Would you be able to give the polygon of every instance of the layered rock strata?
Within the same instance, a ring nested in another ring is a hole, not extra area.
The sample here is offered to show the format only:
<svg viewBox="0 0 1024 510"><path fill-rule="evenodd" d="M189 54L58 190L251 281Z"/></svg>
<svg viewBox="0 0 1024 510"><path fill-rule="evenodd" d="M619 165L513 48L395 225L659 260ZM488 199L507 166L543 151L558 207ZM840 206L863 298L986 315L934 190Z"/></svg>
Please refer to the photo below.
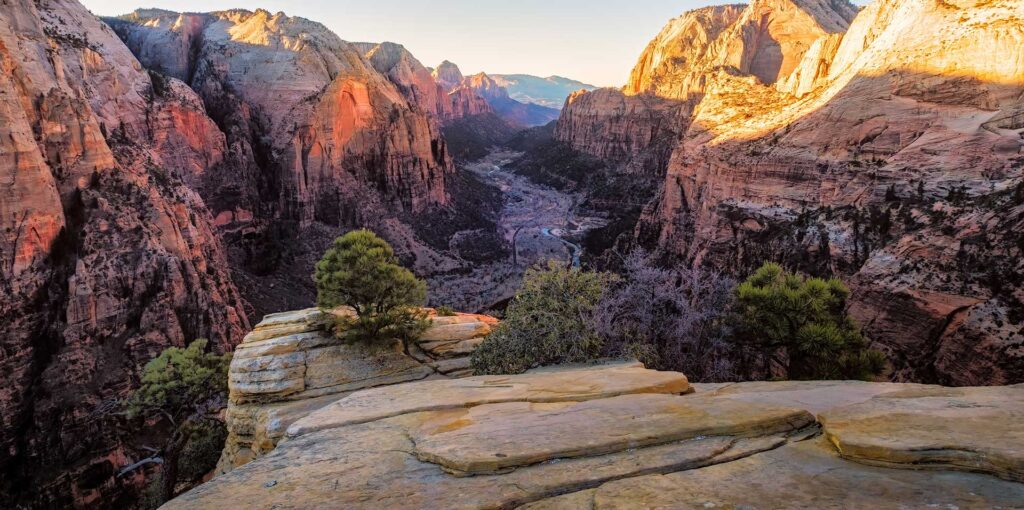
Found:
<svg viewBox="0 0 1024 510"><path fill-rule="evenodd" d="M953 389L930 386L847 382L765 383L691 386L682 374L652 371L629 363L578 367L553 367L518 375L414 382L365 390L350 395L294 423L274 451L170 502L165 508L216 508L224 504L318 508L426 508L608 508L705 508L806 506L840 508L959 506L964 508L1017 507L1024 496L1024 484L997 478L1017 471L1021 453L1013 439L1024 430L1016 416L1021 410L1022 387ZM889 446L865 455L883 459L899 448L930 459L925 471L912 462L887 464L896 470L845 460L853 457L836 437L872 438ZM915 449L916 436L932 433L951 452L966 446L1004 462L970 465ZM969 436L977 423L961 419L977 408L1009 441L986 435ZM904 398L914 413L902 413L885 401ZM823 416L819 424L810 408Z"/></svg>
<svg viewBox="0 0 1024 510"><path fill-rule="evenodd" d="M266 316L235 350L229 372L229 403L226 413L228 436L218 467L218 473L225 473L271 451L293 423L355 391L435 377L444 378L470 375L469 356L497 320L486 316L462 315L439 317L431 311L431 324L413 348L420 360L403 354L401 347L384 348L342 343L331 333L337 316L352 313L341 308L330 314L315 308Z"/></svg>
<svg viewBox="0 0 1024 510"><path fill-rule="evenodd" d="M1016 383L1024 380L1024 270L1019 231L1024 227L1024 188L1021 143L1024 79L1020 41L1024 40L1024 12L1018 2L877 1L859 12L845 2L765 0L742 7L729 6L696 10L673 22L651 43L622 92L606 90L575 96L564 111L555 136L580 152L613 158L629 172L637 159L662 172L663 184L631 234L685 265L709 265L743 276L768 259L812 274L842 276L854 290L852 312L878 347L890 356L893 380L965 385ZM666 137L650 136L671 126Z"/></svg>
<svg viewBox="0 0 1024 510"><path fill-rule="evenodd" d="M425 68L398 44L364 45L347 43L318 23L263 10L181 14L162 10L141 10L126 16L106 20L149 70L181 80L194 89L225 136L228 149L222 163L209 169L194 185L206 201L229 248L241 289L253 306L252 317L310 302L314 294L307 271L334 238L355 227L369 227L389 239L407 263L448 269L457 261L424 242L408 224L410 216L435 213L454 206L448 184L455 171L438 121L453 110Z"/></svg>
<svg viewBox="0 0 1024 510"><path fill-rule="evenodd" d="M225 253L203 200L190 187L229 153L223 136L197 96L179 80L150 76L111 30L74 0L13 1L0 7L0 320L4 334L0 346L0 499L5 507L92 507L132 501L132 495L148 481L142 469L118 476L119 469L149 455L126 428L118 403L136 386L144 365L164 349L207 337L214 351L229 352L249 328L241 299L232 281Z"/></svg>

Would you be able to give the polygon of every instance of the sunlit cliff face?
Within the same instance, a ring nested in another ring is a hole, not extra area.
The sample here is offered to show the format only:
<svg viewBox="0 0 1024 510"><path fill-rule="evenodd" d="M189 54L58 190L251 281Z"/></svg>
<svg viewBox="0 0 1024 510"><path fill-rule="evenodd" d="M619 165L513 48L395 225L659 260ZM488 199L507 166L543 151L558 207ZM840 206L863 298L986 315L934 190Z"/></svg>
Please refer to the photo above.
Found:
<svg viewBox="0 0 1024 510"><path fill-rule="evenodd" d="M861 10L839 1L767 0L744 6L713 7L691 12L671 22L643 53L626 88L574 94L563 111L555 136L577 150L615 163L620 171L635 172L638 167L663 180L631 237L688 264L710 266L742 275L764 260L778 260L810 272L841 275L852 283L855 316L869 337L890 354L896 378L968 385L1017 380L1024 371L1019 314L1024 308L1024 293L1018 283L1024 271L1020 233L1024 227L1024 203L1009 200L1021 186L1024 143L1024 3L1019 0L879 0Z"/></svg>
<svg viewBox="0 0 1024 510"><path fill-rule="evenodd" d="M648 47L623 91L628 95L647 93L668 99L699 102L692 119L700 132L713 135L709 141L751 140L783 128L844 94L888 94L943 104L957 104L996 112L1017 107L1020 88L1024 81L1024 35L1022 31L1023 3L1007 0L990 2L925 0L881 0L863 9L847 28L848 10L805 0L789 2L756 2L745 9L735 6L710 7L689 13L671 22ZM924 26L944 27L940 36L920 28Z"/></svg>

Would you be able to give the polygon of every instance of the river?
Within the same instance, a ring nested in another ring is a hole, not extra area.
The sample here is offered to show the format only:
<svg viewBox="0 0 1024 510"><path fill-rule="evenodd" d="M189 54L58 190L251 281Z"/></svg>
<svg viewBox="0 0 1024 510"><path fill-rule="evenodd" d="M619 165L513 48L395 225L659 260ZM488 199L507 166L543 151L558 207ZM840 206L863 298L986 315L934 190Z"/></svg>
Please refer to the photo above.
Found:
<svg viewBox="0 0 1024 510"><path fill-rule="evenodd" d="M431 288L444 291L450 302L442 303L464 310L482 310L511 298L520 286L523 274L527 268L555 259L579 268L583 250L580 241L587 231L604 225L606 221L602 218L581 213L577 206L578 198L575 194L554 189L512 172L507 166L521 154L505 150L497 150L480 160L466 165L465 170L474 174L482 181L501 190L505 204L497 222L500 234L511 250L507 259L474 265L467 271L435 275L429 279Z"/></svg>

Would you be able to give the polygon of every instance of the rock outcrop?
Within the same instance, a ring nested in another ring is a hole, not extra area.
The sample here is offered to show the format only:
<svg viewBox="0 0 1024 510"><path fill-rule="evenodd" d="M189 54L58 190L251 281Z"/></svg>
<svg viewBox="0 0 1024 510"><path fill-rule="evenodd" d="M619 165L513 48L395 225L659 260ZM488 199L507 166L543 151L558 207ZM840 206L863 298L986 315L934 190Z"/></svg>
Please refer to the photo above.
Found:
<svg viewBox="0 0 1024 510"><path fill-rule="evenodd" d="M464 377L471 374L468 357L497 321L491 317L468 314L441 317L429 309L431 325L411 349L414 357L404 355L399 344L390 349L340 343L333 334L334 315L313 309L267 315L235 350L229 372L229 404L226 414L228 437L218 467L218 473L225 473L271 451L293 423L355 391L430 378ZM333 314L344 315L352 312L340 309Z"/></svg>
<svg viewBox="0 0 1024 510"><path fill-rule="evenodd" d="M445 90L452 90L462 85L465 80L465 77L458 66L455 63L445 60L432 71L432 75L437 83L442 86Z"/></svg>
<svg viewBox="0 0 1024 510"><path fill-rule="evenodd" d="M1021 453L1014 440L1023 432L1020 419L1022 387L962 389L883 383L825 382L690 385L682 374L648 370L634 362L607 365L545 368L521 375L423 381L369 389L349 395L295 422L273 452L197 488L164 506L169 509L283 505L292 508L426 508L636 508L826 507L851 508L956 506L974 508L1017 507L1024 496L1024 485L982 473L1019 473ZM929 458L928 471L912 463L894 463L892 469L846 460L841 441L829 441L834 435L883 441L902 428L907 439L899 445L913 449L915 435L933 433L951 453L966 445L1000 460L998 470L916 450L913 454ZM960 419L980 407L1004 437L968 436L977 423ZM901 413L884 402L900 398L925 414ZM813 411L827 417L818 423Z"/></svg>
<svg viewBox="0 0 1024 510"><path fill-rule="evenodd" d="M559 114L558 110L537 104L520 102L510 97L508 90L485 73L480 73L466 78L456 64L445 61L433 71L434 78L449 94L456 118L493 112L510 125L520 128L544 125L557 119Z"/></svg>
<svg viewBox="0 0 1024 510"><path fill-rule="evenodd" d="M1024 270L1019 233L1024 225L1024 179L1020 137L1024 70L1021 66L1024 16L1019 2L878 1L859 12L844 2L772 0L694 11L671 23L645 52L624 91L593 92L574 98L563 113L556 136L578 150L603 157L610 150L628 171L630 161L654 161L650 168L663 169L664 184L631 234L684 264L710 265L742 276L769 259L812 273L841 275L853 287L853 314L893 363L893 380L965 385L1002 384L1024 381ZM680 134L666 143L648 135L665 127L662 104L674 105L670 132Z"/></svg>
<svg viewBox="0 0 1024 510"><path fill-rule="evenodd" d="M526 127L533 127L545 125L559 118L559 110L531 103L523 103L511 98L507 89L499 84L489 76L484 73L480 73L466 78L465 86L473 90L479 95L485 98L495 112L513 126Z"/></svg>
<svg viewBox="0 0 1024 510"><path fill-rule="evenodd" d="M362 50L373 67L388 77L409 101L435 116L442 125L450 124L464 118L494 113L487 100L471 87L465 85L463 76L456 65L446 61L439 66L438 71L432 72L421 64L417 59L402 46L393 43L371 44L358 42L357 46Z"/></svg>
<svg viewBox="0 0 1024 510"><path fill-rule="evenodd" d="M3 337L0 341L0 372L4 373L0 399L0 497L6 507L91 507L126 501L147 481L140 471L117 477L118 469L148 455L124 429L117 404L136 385L143 366L164 349L206 337L217 352L230 351L249 327L242 302L232 281L225 254L203 200L189 186L226 157L225 139L192 91L176 79L151 77L112 31L74 0L13 1L0 7L0 309Z"/></svg>

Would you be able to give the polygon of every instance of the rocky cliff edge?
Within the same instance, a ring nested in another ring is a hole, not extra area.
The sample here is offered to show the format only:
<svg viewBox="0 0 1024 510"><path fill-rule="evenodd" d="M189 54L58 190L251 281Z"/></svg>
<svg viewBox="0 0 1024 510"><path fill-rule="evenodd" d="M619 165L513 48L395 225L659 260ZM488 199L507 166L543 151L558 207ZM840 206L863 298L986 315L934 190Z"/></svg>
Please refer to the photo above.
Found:
<svg viewBox="0 0 1024 510"><path fill-rule="evenodd" d="M1024 499L1024 387L961 388L885 383L837 382L794 382L691 385L683 374L648 370L636 363L546 368L520 375L428 380L372 388L349 394L292 423L275 450L168 503L165 509L242 507L333 508L748 508L813 507L856 508L900 507L1017 508Z"/></svg>

